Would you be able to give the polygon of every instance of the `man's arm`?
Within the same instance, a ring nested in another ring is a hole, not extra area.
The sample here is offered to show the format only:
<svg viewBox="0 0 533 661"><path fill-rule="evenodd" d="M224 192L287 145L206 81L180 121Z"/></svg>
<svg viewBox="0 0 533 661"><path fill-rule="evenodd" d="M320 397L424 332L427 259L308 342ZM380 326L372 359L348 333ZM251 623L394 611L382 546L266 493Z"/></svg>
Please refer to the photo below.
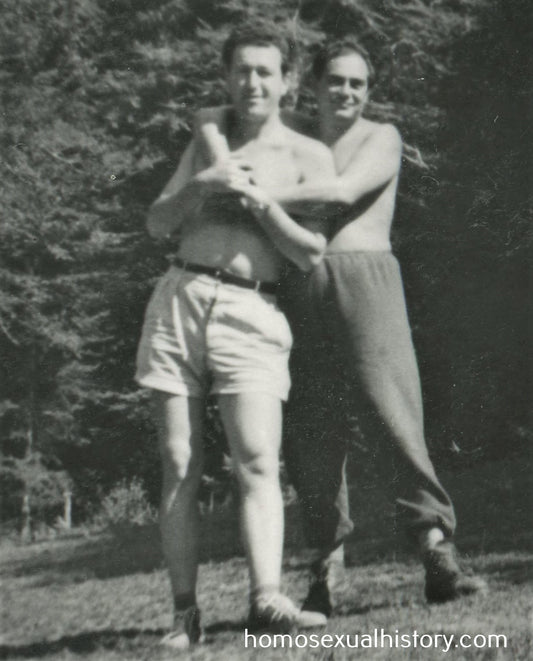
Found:
<svg viewBox="0 0 533 661"><path fill-rule="evenodd" d="M239 189L245 198L245 205L249 207L256 219L279 251L301 269L305 271L309 270L321 260L327 244L323 219L313 218L302 219L302 224L297 223L286 212L267 192L254 185L248 185ZM295 161L300 171L301 185L313 186L326 179L331 179L335 175L333 159L330 150L319 142L304 139L294 142L293 149Z"/></svg>
<svg viewBox="0 0 533 661"><path fill-rule="evenodd" d="M193 207L199 204L198 191L196 186L191 186L190 181L194 172L195 150L194 143L190 142L183 155L176 171L157 199L151 206L148 212L147 229L151 236L155 238L163 238L171 234L179 228L183 221L187 212L191 212Z"/></svg>
<svg viewBox="0 0 533 661"><path fill-rule="evenodd" d="M386 186L399 172L401 162L402 140L396 128L391 125L382 125L368 137L351 159L348 165L339 176L318 182L306 183L278 189L272 195L285 209L295 213L306 213L321 212L329 215L337 213L342 209L351 206L366 195Z"/></svg>
<svg viewBox="0 0 533 661"><path fill-rule="evenodd" d="M206 162L211 164L229 157L230 153L228 145L226 132L228 127L228 113L232 110L230 105L219 106L199 109L195 114L194 121L194 135L200 151ZM297 132L310 136L313 128L313 121L305 114L282 108L280 115L282 122L288 127Z"/></svg>
<svg viewBox="0 0 533 661"><path fill-rule="evenodd" d="M298 224L262 189L246 180L243 184L230 184L231 189L243 195L243 203L252 213L276 247L284 256L303 270L308 270L320 261L326 248L323 223L316 219L306 219L305 228ZM230 153L224 132L226 125L228 106L199 110L195 118L195 134L202 150L208 160L213 163L220 163L220 169L231 164L242 171L242 176L247 177L248 168L240 159ZM301 181L312 184L335 176L333 159L329 149L315 141L311 149L307 140L304 150L296 149L301 171Z"/></svg>
<svg viewBox="0 0 533 661"><path fill-rule="evenodd" d="M323 232L301 226L291 218L267 193L257 186L249 184L234 189L243 196L243 205L250 210L259 224L279 251L288 259L293 262L303 271L307 271L320 262L325 251L327 242Z"/></svg>
<svg viewBox="0 0 533 661"><path fill-rule="evenodd" d="M230 153L225 133L227 121L227 115L231 106L218 106L220 107L204 108L199 110L196 114L194 120L194 132L200 151L208 163L213 164L229 157Z"/></svg>
<svg viewBox="0 0 533 661"><path fill-rule="evenodd" d="M249 174L242 166L238 160L217 163L195 174L195 163L197 149L193 140L184 153L176 171L157 199L151 206L148 213L147 228L151 236L155 238L163 238L175 232L182 224L184 220L195 214L199 206L208 194L215 193L223 193L232 192L231 186L245 185L249 183Z"/></svg>
<svg viewBox="0 0 533 661"><path fill-rule="evenodd" d="M310 229L314 229L323 233L327 233L328 222L331 215L325 205L321 202L299 203L300 191L305 200L308 194L314 195L314 191L331 186L336 182L337 178L332 151L325 145L315 140L303 142L302 149L297 149L297 157L301 170L299 182L287 187L277 187L270 191L272 198L290 214L300 216L300 222ZM294 197L295 202L290 205L284 200L284 196L287 192Z"/></svg>

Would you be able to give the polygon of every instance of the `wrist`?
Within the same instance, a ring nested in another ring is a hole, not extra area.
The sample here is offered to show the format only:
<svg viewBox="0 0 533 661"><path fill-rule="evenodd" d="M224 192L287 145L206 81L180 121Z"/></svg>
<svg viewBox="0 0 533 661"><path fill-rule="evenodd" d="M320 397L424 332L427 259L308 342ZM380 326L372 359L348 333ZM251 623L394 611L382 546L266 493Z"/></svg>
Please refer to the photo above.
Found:
<svg viewBox="0 0 533 661"><path fill-rule="evenodd" d="M212 175L211 168L197 172L194 176L190 181L191 186L200 185L209 185L212 181Z"/></svg>
<svg viewBox="0 0 533 661"><path fill-rule="evenodd" d="M257 219L261 219L265 217L269 214L271 210L271 206L272 206L270 201L264 201L260 202L256 201L252 201L254 202L249 203L249 209L254 215Z"/></svg>

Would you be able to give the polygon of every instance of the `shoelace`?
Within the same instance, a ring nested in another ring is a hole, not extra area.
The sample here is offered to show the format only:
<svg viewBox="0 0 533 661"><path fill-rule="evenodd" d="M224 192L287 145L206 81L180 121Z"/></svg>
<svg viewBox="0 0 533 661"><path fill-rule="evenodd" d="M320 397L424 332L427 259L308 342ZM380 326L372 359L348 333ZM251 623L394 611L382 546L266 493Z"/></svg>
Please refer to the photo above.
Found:
<svg viewBox="0 0 533 661"><path fill-rule="evenodd" d="M264 596L256 602L256 610L262 615L266 615L274 622L278 622L287 618L294 619L299 611L297 609L289 598L279 593L275 593L269 596Z"/></svg>

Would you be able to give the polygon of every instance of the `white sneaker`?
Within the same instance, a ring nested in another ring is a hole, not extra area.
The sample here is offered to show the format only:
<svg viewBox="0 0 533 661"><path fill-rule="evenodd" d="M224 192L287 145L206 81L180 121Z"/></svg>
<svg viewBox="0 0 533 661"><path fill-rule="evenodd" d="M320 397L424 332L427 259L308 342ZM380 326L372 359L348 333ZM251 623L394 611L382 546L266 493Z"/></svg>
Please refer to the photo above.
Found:
<svg viewBox="0 0 533 661"><path fill-rule="evenodd" d="M248 622L251 629L267 629L286 633L301 628L308 628L321 627L327 625L327 619L324 614L316 612L304 612L298 609L292 601L286 596L277 591L273 591L265 594L261 594L252 601Z"/></svg>

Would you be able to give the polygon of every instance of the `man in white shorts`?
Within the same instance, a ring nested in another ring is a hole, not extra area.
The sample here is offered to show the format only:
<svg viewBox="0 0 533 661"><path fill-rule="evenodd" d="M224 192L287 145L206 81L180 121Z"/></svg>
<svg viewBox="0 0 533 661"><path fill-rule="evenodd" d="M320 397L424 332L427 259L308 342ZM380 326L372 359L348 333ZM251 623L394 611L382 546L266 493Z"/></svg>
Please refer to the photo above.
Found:
<svg viewBox="0 0 533 661"><path fill-rule="evenodd" d="M203 465L202 428L206 395L216 394L241 493L241 526L251 579L249 625L280 630L325 624L326 618L320 613L302 613L279 591L283 532L283 507L280 487L278 460L281 438L281 404L289 392L288 360L292 339L288 323L276 303L276 284L287 259L305 270L320 261L326 242L319 225L303 227L295 223L264 191L281 185L307 183L334 176L334 165L328 148L285 127L279 117L279 101L286 92L290 47L277 31L257 25L237 28L224 45L223 58L232 105L227 133L230 151L241 155L253 170L253 176L235 159L223 166L206 167L194 139L186 150L177 171L149 211L148 230L159 239L180 230L180 247L174 263L159 282L147 309L138 355L136 379L140 385L154 389L154 412L159 434L163 471L163 483L160 521L164 554L169 568L175 610L174 629L162 642L176 649L186 648L201 639L200 614L195 597L198 565L198 515L197 496Z"/></svg>

